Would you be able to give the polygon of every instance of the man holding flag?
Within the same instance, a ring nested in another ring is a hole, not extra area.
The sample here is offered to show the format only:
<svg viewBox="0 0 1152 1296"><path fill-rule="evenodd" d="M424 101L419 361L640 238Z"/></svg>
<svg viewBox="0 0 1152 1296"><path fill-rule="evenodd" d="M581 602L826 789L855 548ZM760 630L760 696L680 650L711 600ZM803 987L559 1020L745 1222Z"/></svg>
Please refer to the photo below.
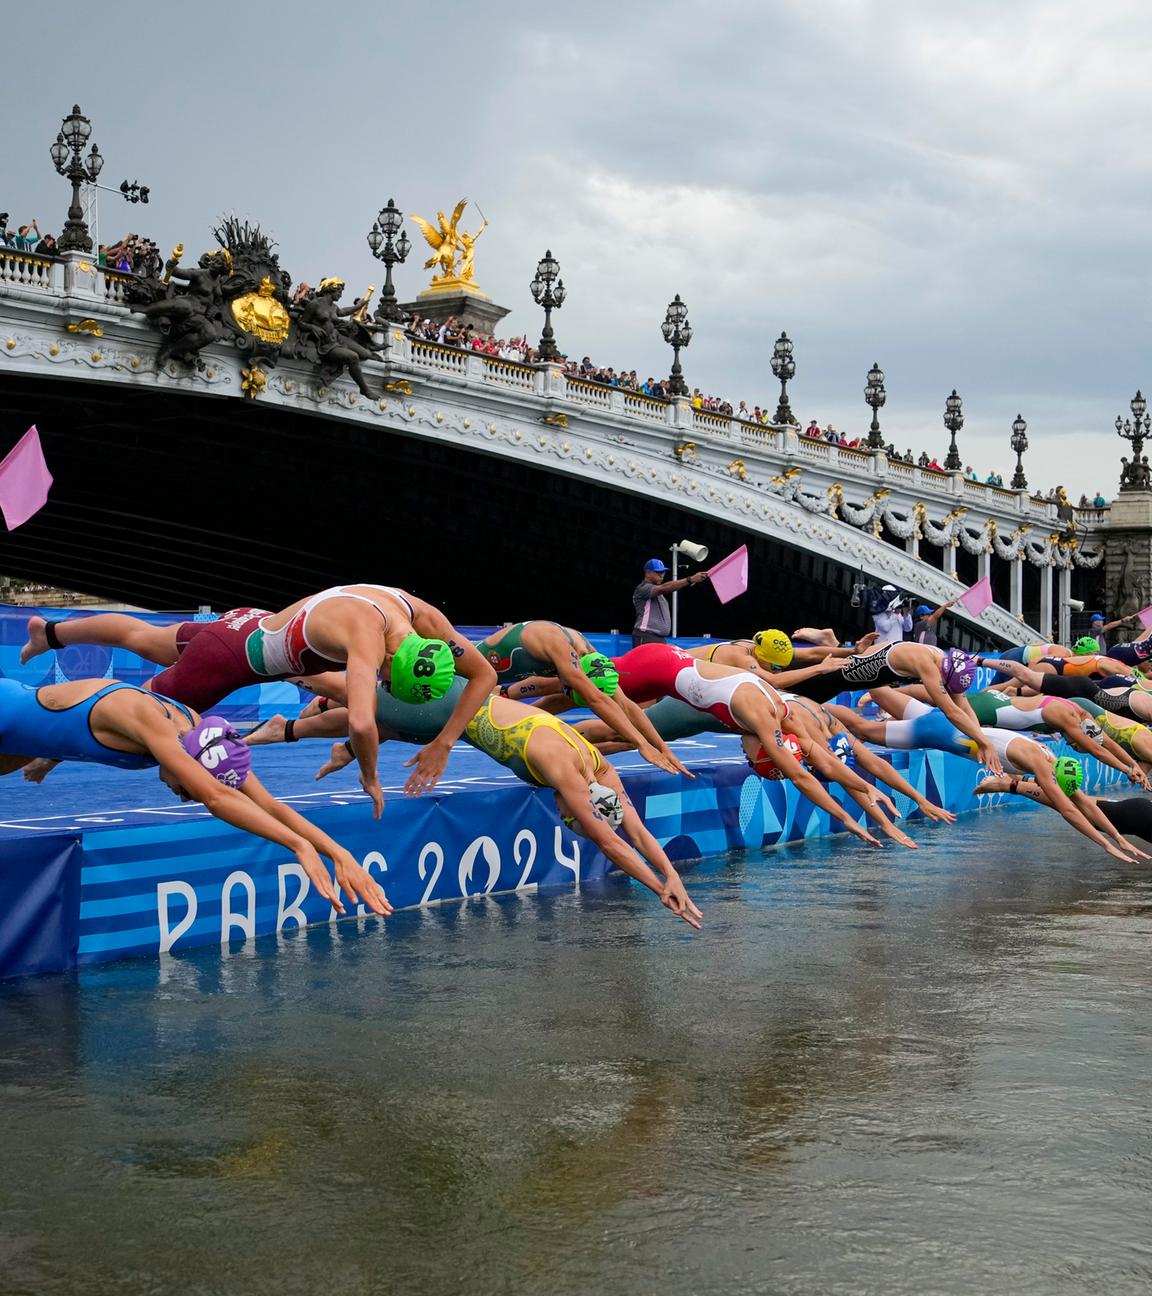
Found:
<svg viewBox="0 0 1152 1296"><path fill-rule="evenodd" d="M707 571L699 571L691 576L666 583L665 578L668 568L659 558L652 558L644 564L642 581L635 589L633 595L635 615L632 637L633 648L648 643L664 643L671 632L671 615L666 595L703 582L708 576Z"/></svg>

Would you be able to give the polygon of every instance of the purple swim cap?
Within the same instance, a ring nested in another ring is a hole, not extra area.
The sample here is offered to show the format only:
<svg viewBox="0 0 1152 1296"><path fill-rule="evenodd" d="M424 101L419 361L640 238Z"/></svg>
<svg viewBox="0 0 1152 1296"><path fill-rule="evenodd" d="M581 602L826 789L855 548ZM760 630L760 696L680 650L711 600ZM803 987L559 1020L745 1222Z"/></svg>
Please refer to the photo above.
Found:
<svg viewBox="0 0 1152 1296"><path fill-rule="evenodd" d="M958 649L950 649L945 652L941 667L942 681L947 691L957 694L966 692L975 679L977 664L976 658Z"/></svg>
<svg viewBox="0 0 1152 1296"><path fill-rule="evenodd" d="M182 736L181 741L186 751L214 778L228 786L238 788L243 784L251 770L251 752L228 721L218 716L205 716L198 725Z"/></svg>

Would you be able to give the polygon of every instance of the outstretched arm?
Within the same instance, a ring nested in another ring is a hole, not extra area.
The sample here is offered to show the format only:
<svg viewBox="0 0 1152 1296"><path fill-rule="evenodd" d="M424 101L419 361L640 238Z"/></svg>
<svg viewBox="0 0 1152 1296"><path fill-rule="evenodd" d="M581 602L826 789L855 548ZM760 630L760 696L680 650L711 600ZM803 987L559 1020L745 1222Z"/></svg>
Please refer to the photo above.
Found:
<svg viewBox="0 0 1152 1296"><path fill-rule="evenodd" d="M896 791L909 797L917 806L925 817L935 822L955 823L956 815L929 801L889 762L853 737L849 737L857 766L864 770L874 778L885 783Z"/></svg>
<svg viewBox="0 0 1152 1296"><path fill-rule="evenodd" d="M421 618L422 628L430 625L433 635L447 642L454 658L456 674L468 681L452 712L438 736L419 750L405 765L414 767L405 785L405 794L416 795L433 788L443 772L453 745L457 742L470 722L496 687L497 681L496 672L480 652L456 630L443 614L431 608L430 613Z"/></svg>
<svg viewBox="0 0 1152 1296"><path fill-rule="evenodd" d="M1003 767L999 755L980 726L973 710L963 695L954 695L947 691L938 678L930 675L922 676L922 682L933 704L945 714L954 726L974 742L983 764L994 774L1003 773Z"/></svg>

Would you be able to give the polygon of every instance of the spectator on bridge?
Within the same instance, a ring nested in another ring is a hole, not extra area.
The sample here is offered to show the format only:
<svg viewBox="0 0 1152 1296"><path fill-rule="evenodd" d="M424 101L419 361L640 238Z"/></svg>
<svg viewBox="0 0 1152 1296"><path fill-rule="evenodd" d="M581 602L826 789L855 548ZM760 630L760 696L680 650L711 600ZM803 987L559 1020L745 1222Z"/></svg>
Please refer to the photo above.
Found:
<svg viewBox="0 0 1152 1296"><path fill-rule="evenodd" d="M0 212L0 246L11 246L14 238L14 234L9 228L9 213L5 212Z"/></svg>
<svg viewBox="0 0 1152 1296"><path fill-rule="evenodd" d="M926 466L929 470L942 473L944 470L937 460L935 456L932 456Z"/></svg>
<svg viewBox="0 0 1152 1296"><path fill-rule="evenodd" d="M812 419L802 435L808 438L815 439L821 439L821 432L818 424L816 420Z"/></svg>
<svg viewBox="0 0 1152 1296"><path fill-rule="evenodd" d="M978 482L978 477L973 467L970 465L965 468L965 478L973 482Z"/></svg>
<svg viewBox="0 0 1152 1296"><path fill-rule="evenodd" d="M635 615L632 637L633 648L648 643L663 643L671 632L671 613L666 595L699 583L707 579L707 572L701 570L686 578L682 578L663 584L668 568L660 559L654 558L644 564L644 577L633 593Z"/></svg>
<svg viewBox="0 0 1152 1296"><path fill-rule="evenodd" d="M919 467L926 468L930 465L930 459L926 451L922 451L917 461Z"/></svg>
<svg viewBox="0 0 1152 1296"><path fill-rule="evenodd" d="M1093 501L1092 506L1097 509L1102 509L1107 507L1108 502L1104 496L1098 491Z"/></svg>
<svg viewBox="0 0 1152 1296"><path fill-rule="evenodd" d="M43 236L37 244L35 249L38 254L53 256L57 255L57 244L55 236L48 234Z"/></svg>
<svg viewBox="0 0 1152 1296"><path fill-rule="evenodd" d="M40 240L41 235L35 218L31 223L19 226L18 230L12 245L19 251L33 251Z"/></svg>

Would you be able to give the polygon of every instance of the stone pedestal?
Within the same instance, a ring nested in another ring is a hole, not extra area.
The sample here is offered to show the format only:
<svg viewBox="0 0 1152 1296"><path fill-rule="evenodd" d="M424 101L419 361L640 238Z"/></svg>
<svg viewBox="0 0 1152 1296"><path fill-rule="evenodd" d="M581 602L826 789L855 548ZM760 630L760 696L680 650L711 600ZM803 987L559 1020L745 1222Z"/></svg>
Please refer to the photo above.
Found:
<svg viewBox="0 0 1152 1296"><path fill-rule="evenodd" d="M476 330L485 334L494 334L500 321L509 314L509 308L504 308L482 293L458 280L441 287L430 288L420 293L414 301L401 303L401 308L407 315L416 314L441 324L454 316L461 325L470 324Z"/></svg>
<svg viewBox="0 0 1152 1296"><path fill-rule="evenodd" d="M1110 505L1108 526L1104 534L1105 560L1106 616L1110 619L1131 614L1152 603L1152 491L1121 491Z"/></svg>

